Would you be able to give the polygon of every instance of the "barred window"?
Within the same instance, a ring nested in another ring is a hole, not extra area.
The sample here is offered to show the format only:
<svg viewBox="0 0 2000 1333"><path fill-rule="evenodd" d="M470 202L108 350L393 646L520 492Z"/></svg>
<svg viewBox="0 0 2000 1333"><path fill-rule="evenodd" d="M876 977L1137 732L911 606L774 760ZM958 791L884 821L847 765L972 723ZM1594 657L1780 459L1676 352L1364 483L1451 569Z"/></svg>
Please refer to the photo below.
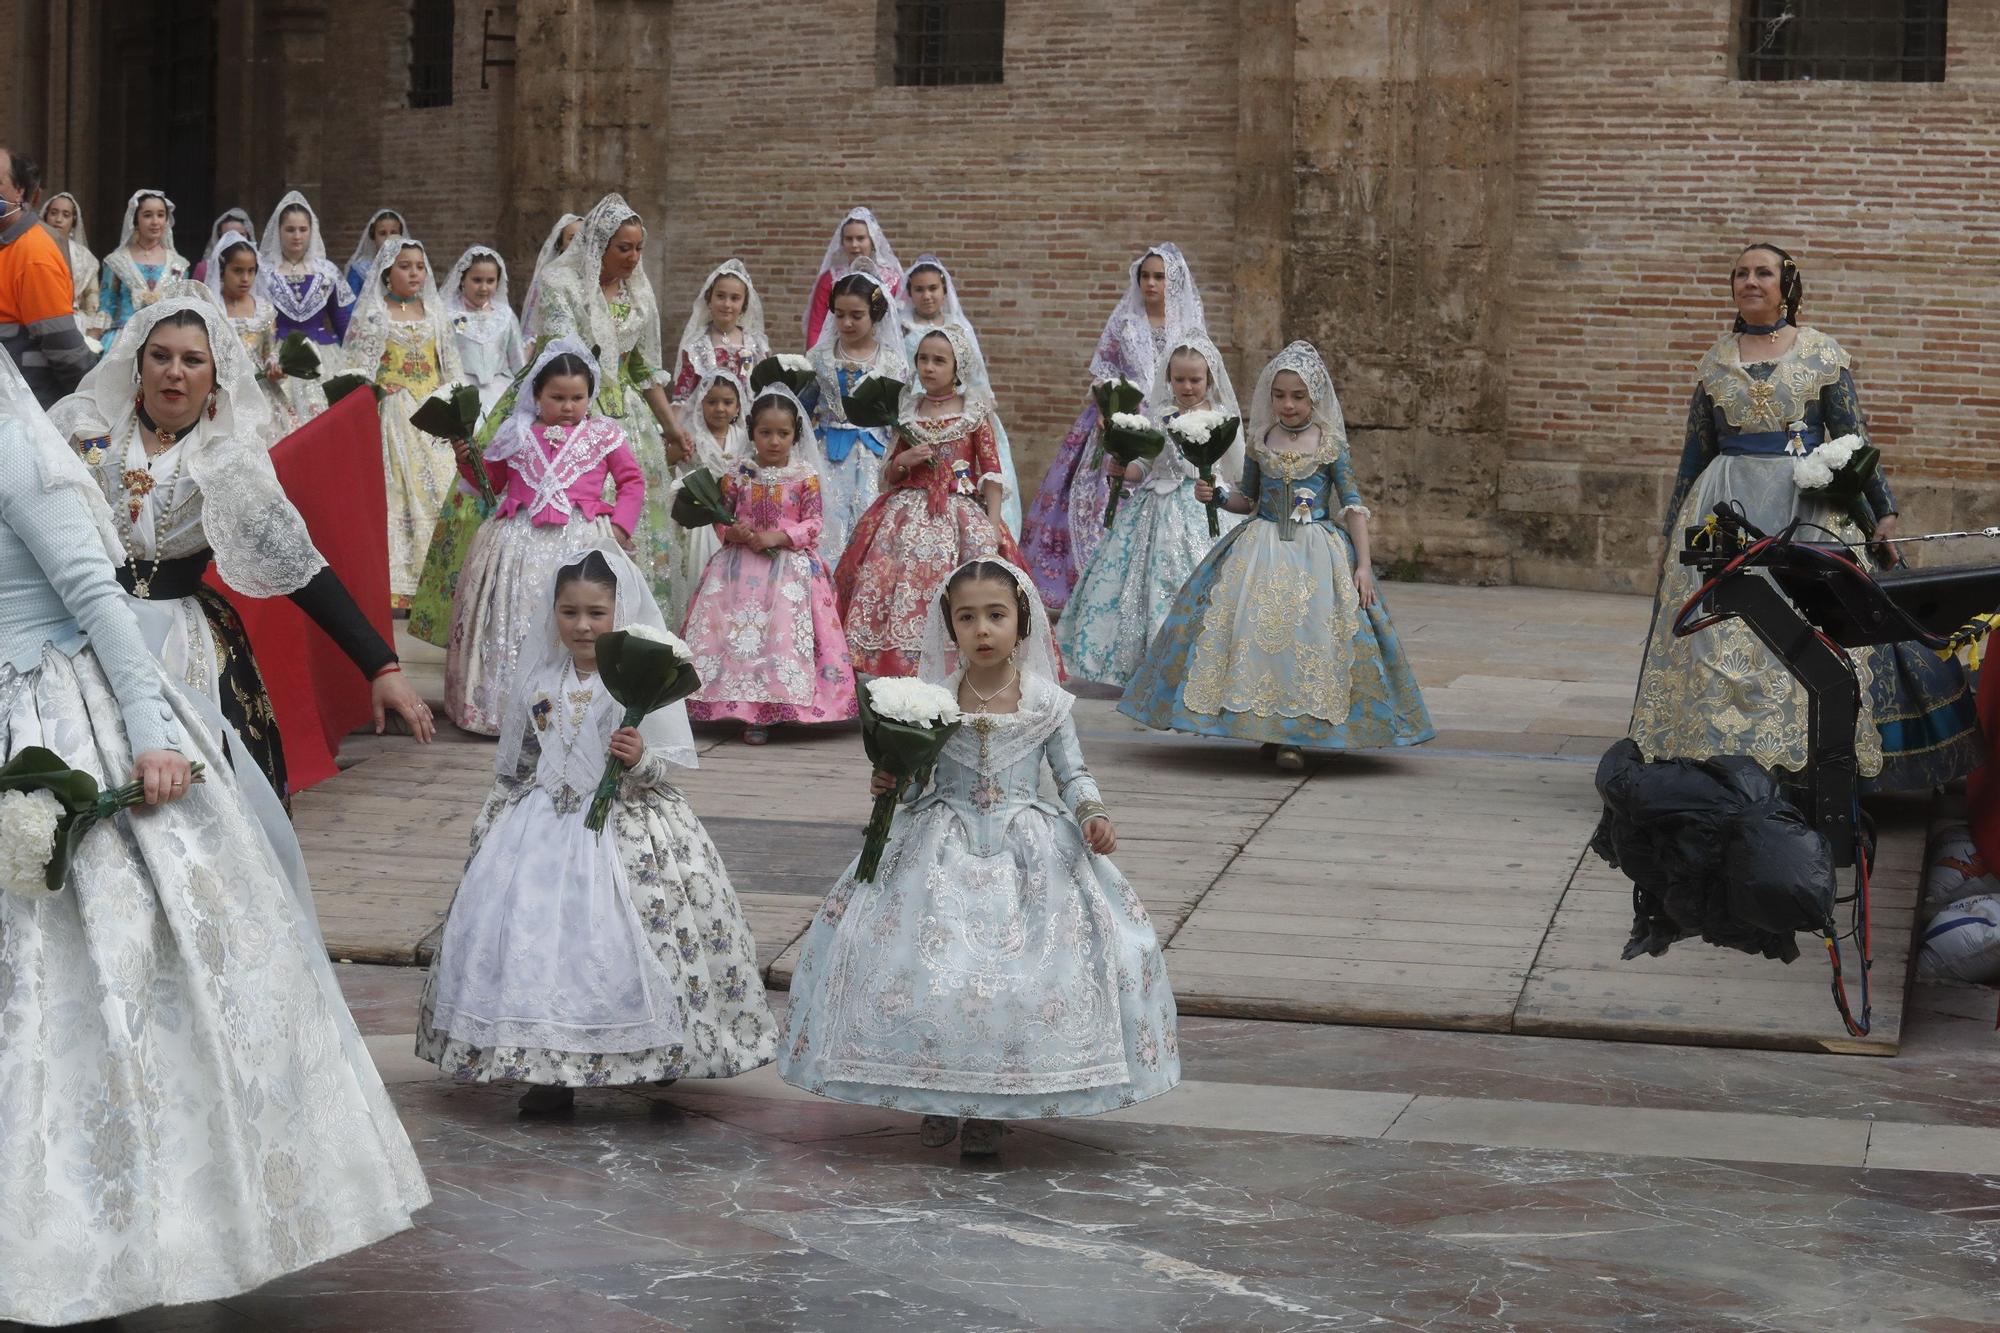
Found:
<svg viewBox="0 0 2000 1333"><path fill-rule="evenodd" d="M894 85L930 87L975 84L997 84L1003 82L1003 47L1006 0L894 0L893 77Z"/></svg>
<svg viewBox="0 0 2000 1333"><path fill-rule="evenodd" d="M413 108L445 107L453 103L453 49L455 0L410 0L411 30L409 48L408 105Z"/></svg>
<svg viewBox="0 0 2000 1333"><path fill-rule="evenodd" d="M1946 0L1744 0L1738 78L1751 81L1816 80L1939 82L1945 78Z"/></svg>

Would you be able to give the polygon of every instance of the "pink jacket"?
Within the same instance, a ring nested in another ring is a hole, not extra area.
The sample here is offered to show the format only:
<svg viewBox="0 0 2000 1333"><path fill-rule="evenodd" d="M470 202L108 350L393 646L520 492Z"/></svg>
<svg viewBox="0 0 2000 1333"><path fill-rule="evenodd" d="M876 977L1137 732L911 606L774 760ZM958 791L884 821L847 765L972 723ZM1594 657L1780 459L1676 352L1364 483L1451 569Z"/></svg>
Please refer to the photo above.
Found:
<svg viewBox="0 0 2000 1333"><path fill-rule="evenodd" d="M561 527L574 512L590 521L608 514L613 524L629 536L635 529L645 499L645 477L621 428L609 418L593 415L563 435L559 445L549 443L548 428L536 422L531 428L531 441L510 459L484 462L488 476L500 501L496 515L503 518L529 511L532 524ZM602 493L607 474L616 482L615 502L606 503ZM471 479L467 465L460 468Z"/></svg>

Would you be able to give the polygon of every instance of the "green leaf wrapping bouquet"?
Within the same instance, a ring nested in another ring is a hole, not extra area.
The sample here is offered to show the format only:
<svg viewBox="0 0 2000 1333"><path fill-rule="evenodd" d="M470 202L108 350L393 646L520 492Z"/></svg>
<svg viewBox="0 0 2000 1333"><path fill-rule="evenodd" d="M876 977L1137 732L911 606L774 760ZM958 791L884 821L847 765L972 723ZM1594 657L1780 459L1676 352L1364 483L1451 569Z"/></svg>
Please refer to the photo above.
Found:
<svg viewBox="0 0 2000 1333"><path fill-rule="evenodd" d="M326 380L323 387L330 406L337 403L349 394L365 387L371 390L377 404L385 396L384 391L367 376L357 372L349 371Z"/></svg>
<svg viewBox="0 0 2000 1333"><path fill-rule="evenodd" d="M857 882L873 882L886 846L896 803L911 786L929 773L947 741L963 723L954 693L950 690L912 678L881 677L869 681L857 694L864 751L874 768L897 777L896 787L876 798L854 875Z"/></svg>
<svg viewBox="0 0 2000 1333"><path fill-rule="evenodd" d="M145 803L144 785L137 781L102 791L91 774L70 768L59 756L42 746L23 747L0 771L0 890L34 898L61 891L80 848L89 831L121 811ZM191 783L203 781L203 764L192 764Z"/></svg>
<svg viewBox="0 0 2000 1333"><path fill-rule="evenodd" d="M639 623L603 635L596 643L598 673L612 699L625 708L619 728L636 727L646 715L692 695L702 685L689 646L676 635ZM603 831L619 781L627 766L615 757L609 759L587 812L585 826L595 833Z"/></svg>
<svg viewBox="0 0 2000 1333"><path fill-rule="evenodd" d="M1212 486L1215 482L1214 468L1233 446L1240 429L1240 419L1214 410L1202 410L1182 414L1167 423L1164 428L1187 461L1196 468L1199 480ZM1218 537L1220 533L1216 502L1212 499L1205 504L1210 538Z"/></svg>
<svg viewBox="0 0 2000 1333"><path fill-rule="evenodd" d="M750 391L753 397L774 383L782 383L796 396L802 395L807 387L816 380L816 373L809 358L794 354L773 354L760 360L752 367L749 378Z"/></svg>
<svg viewBox="0 0 2000 1333"><path fill-rule="evenodd" d="M739 520L727 501L718 480L707 467L698 467L677 482L669 513L676 524L689 529L698 529L718 524L733 525Z"/></svg>
<svg viewBox="0 0 2000 1333"><path fill-rule="evenodd" d="M1101 441L1104 452L1123 466L1128 466L1135 461L1156 459L1165 445L1165 435L1146 417L1137 413L1117 412L1106 417L1102 426ZM1123 474L1111 480L1104 522L1106 528L1111 527L1124 491Z"/></svg>
<svg viewBox="0 0 2000 1333"><path fill-rule="evenodd" d="M1857 435L1850 434L1826 442L1792 460L1793 479L1800 490L1817 494L1836 509L1850 517L1865 536L1872 538L1876 529L1876 518L1864 495L1879 469L1880 451Z"/></svg>
<svg viewBox="0 0 2000 1333"><path fill-rule="evenodd" d="M278 346L276 358L281 372L287 377L310 381L319 379L322 373L322 363L318 350L302 331L294 331L286 336Z"/></svg>
<svg viewBox="0 0 2000 1333"><path fill-rule="evenodd" d="M843 395L843 409L847 420L855 426L867 429L898 429L900 420L900 399L906 387L905 382L871 372L858 381L851 392Z"/></svg>

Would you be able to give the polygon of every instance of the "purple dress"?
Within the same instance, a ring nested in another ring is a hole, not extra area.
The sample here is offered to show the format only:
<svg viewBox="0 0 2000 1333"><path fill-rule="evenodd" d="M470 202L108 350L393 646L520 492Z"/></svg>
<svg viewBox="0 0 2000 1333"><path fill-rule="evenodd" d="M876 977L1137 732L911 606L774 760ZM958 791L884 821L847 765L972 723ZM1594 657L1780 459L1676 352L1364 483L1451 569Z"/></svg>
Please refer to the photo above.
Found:
<svg viewBox="0 0 2000 1333"><path fill-rule="evenodd" d="M1089 400L1075 422L1050 467L1026 517L1021 545L1026 567L1052 616L1061 614L1079 574L1102 535L1102 515L1108 499L1108 483L1100 459L1092 466L1090 445L1100 420L1095 400ZM1120 330L1116 319L1100 340L1092 365L1093 379L1117 375L1148 386L1168 332L1163 328ZM1118 336L1121 332L1138 334L1152 354L1142 365L1127 350L1132 338Z"/></svg>
<svg viewBox="0 0 2000 1333"><path fill-rule="evenodd" d="M280 341L296 330L319 346L338 346L346 333L354 297L330 262L320 260L307 274L294 276L267 270L260 274L260 286L278 314L275 337Z"/></svg>

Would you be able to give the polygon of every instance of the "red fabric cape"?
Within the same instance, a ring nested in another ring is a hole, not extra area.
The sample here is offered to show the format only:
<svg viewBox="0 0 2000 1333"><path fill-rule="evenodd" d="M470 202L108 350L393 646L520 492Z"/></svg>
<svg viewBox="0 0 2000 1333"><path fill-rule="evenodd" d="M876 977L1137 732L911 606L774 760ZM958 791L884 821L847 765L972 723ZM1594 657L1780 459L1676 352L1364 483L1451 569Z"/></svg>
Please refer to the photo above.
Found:
<svg viewBox="0 0 2000 1333"><path fill-rule="evenodd" d="M270 457L283 488L303 516L314 543L385 641L394 642L388 583L386 500L379 421L372 393L354 392L275 445ZM290 790L298 793L334 775L340 739L373 719L370 684L340 649L287 598L254 599L224 588L211 565L206 581L225 595L242 618L270 696L283 744Z"/></svg>

